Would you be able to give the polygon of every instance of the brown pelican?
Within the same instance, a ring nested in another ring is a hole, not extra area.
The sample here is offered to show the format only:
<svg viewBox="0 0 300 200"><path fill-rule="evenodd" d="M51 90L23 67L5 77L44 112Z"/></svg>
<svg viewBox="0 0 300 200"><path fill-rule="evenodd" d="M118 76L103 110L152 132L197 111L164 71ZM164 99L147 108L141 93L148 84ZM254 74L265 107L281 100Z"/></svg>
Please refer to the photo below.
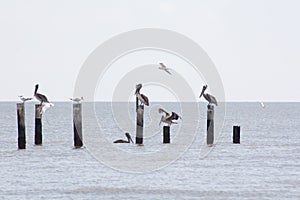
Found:
<svg viewBox="0 0 300 200"><path fill-rule="evenodd" d="M164 113L166 114L162 116L159 124L160 126L161 122L167 123L169 127L172 124L176 124L178 123L173 121L173 120L177 120L182 118L177 114L178 113L172 112L172 114L168 113L168 112L161 108L159 108L158 111L160 113Z"/></svg>
<svg viewBox="0 0 300 200"><path fill-rule="evenodd" d="M147 105L145 106L149 106L149 101L148 97L143 94L140 94L140 89L142 88L142 84L138 84L137 83L136 88L135 94L138 99L141 103L142 104Z"/></svg>
<svg viewBox="0 0 300 200"><path fill-rule="evenodd" d="M82 97L80 98L69 98L70 100L74 102L79 103L85 99Z"/></svg>
<svg viewBox="0 0 300 200"><path fill-rule="evenodd" d="M199 97L200 99L202 95L203 95L205 99L210 103L208 104L215 104L216 106L218 105L217 101L215 97L207 93L204 93L208 86L206 85L204 85L202 89L202 91Z"/></svg>
<svg viewBox="0 0 300 200"><path fill-rule="evenodd" d="M39 86L37 83L35 86L34 96L39 102L40 100L41 106L42 104L43 103L50 103L45 95L38 93L37 92Z"/></svg>
<svg viewBox="0 0 300 200"><path fill-rule="evenodd" d="M21 96L18 96L23 103L27 101L32 100L32 98L26 98L22 96L24 95L19 95Z"/></svg>
<svg viewBox="0 0 300 200"><path fill-rule="evenodd" d="M125 135L127 137L127 141L122 139L119 139L113 142L114 143L130 143L130 142L134 143L129 133L126 132Z"/></svg>
<svg viewBox="0 0 300 200"><path fill-rule="evenodd" d="M170 68L167 68L163 63L159 63L160 65L161 66L157 69L160 69L166 72L171 75L172 75L170 71L169 72Z"/></svg>

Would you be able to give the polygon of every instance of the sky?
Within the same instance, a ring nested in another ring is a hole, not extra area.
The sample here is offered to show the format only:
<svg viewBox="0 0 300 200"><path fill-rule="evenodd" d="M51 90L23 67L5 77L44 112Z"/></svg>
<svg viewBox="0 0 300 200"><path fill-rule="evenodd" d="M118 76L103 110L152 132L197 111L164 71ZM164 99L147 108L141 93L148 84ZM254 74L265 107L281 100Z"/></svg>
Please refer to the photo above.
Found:
<svg viewBox="0 0 300 200"><path fill-rule="evenodd" d="M0 2L0 22L1 26L0 37L0 92L0 101L16 101L18 95L32 96L35 84L40 83L40 92L45 94L53 101L63 101L73 96L76 79L83 64L91 53L102 43L119 34L136 29L147 28L157 28L171 30L187 36L201 46L213 62L222 80L226 101L300 101L300 54L300 28L299 24L300 14L300 0L191 0L187 1L163 0L142 1L138 0L118 0L103 1L91 0L87 1L79 0L5 0ZM128 56L117 62L105 79L99 81L98 89L95 93L95 100L111 100L113 89L120 79L126 74L126 70L114 76L118 70L117 63L127 63L127 66L136 66L136 62L142 64L153 64L156 58L165 58L175 71L185 74L185 78L193 84L199 85L194 91L196 96L200 92L199 87L205 83L205 78L194 77L193 72L181 70L178 58L158 52L140 52ZM154 92L147 88L153 100L168 100L168 95L162 95L163 91L157 88Z"/></svg>

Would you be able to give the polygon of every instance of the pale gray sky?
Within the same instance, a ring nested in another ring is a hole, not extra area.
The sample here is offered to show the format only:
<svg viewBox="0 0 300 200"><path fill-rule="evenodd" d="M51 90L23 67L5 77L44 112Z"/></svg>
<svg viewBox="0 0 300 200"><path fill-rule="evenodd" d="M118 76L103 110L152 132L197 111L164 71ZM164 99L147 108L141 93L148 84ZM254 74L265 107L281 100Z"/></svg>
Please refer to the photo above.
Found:
<svg viewBox="0 0 300 200"><path fill-rule="evenodd" d="M300 101L300 36L300 28L299 24L300 14L300 0L196 0L192 1L158 0L147 1L133 0L129 1L121 0L100 1L94 0L87 1L69 0L38 0L16 1L4 0L0 2L0 22L1 26L0 39L0 89L1 93L0 100L17 100L18 94L32 95L35 83L39 83L41 93L45 93L53 101L64 100L72 96L76 79L82 64L93 50L103 42L120 33L136 29L148 27L167 29L175 31L187 36L199 44L207 53L213 61L222 79L227 101ZM105 92L106 96L101 95L98 100L106 100L112 98ZM159 100L159 95L151 94L155 100ZM119 82L117 75L112 82ZM204 83L200 81L199 86Z"/></svg>

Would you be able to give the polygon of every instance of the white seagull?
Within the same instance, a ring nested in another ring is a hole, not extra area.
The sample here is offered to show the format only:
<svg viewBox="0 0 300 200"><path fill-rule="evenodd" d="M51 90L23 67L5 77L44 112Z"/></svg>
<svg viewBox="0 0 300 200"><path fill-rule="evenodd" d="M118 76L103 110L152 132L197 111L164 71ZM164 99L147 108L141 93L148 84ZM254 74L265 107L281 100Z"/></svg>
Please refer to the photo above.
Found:
<svg viewBox="0 0 300 200"><path fill-rule="evenodd" d="M199 97L200 99L202 95L203 95L205 99L210 103L208 104L215 104L216 106L218 105L217 101L215 97L207 93L204 93L208 86L206 85L204 85L201 93Z"/></svg>
<svg viewBox="0 0 300 200"><path fill-rule="evenodd" d="M80 98L69 98L70 100L74 102L79 103L85 99L82 97Z"/></svg>
<svg viewBox="0 0 300 200"><path fill-rule="evenodd" d="M168 113L168 112L161 108L159 108L158 111L159 113L163 113L166 114L162 116L159 124L160 126L161 122L167 123L169 127L172 124L176 124L178 123L173 121L173 120L177 120L182 118L177 114L178 113L172 112L172 114Z"/></svg>
<svg viewBox="0 0 300 200"><path fill-rule="evenodd" d="M169 71L171 68L167 68L163 63L159 63L160 65L161 66L157 68L166 72L171 75L173 74Z"/></svg>
<svg viewBox="0 0 300 200"><path fill-rule="evenodd" d="M22 96L24 95L19 95L21 96L18 96L23 103L27 101L32 100L32 98L26 98Z"/></svg>

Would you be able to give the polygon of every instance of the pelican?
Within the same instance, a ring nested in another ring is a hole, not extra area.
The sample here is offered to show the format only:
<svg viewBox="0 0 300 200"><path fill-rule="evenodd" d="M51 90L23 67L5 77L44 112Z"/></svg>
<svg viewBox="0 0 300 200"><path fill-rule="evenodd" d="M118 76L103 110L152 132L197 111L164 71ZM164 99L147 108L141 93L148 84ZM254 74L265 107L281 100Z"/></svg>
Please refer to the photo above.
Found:
<svg viewBox="0 0 300 200"><path fill-rule="evenodd" d="M171 75L173 74L169 71L170 69L171 68L167 68L163 63L159 63L160 65L161 66L157 69L160 69L166 72Z"/></svg>
<svg viewBox="0 0 300 200"><path fill-rule="evenodd" d="M127 136L127 141L122 139L119 139L113 142L114 143L130 143L130 142L134 143L129 133L127 131L125 134L126 138Z"/></svg>
<svg viewBox="0 0 300 200"><path fill-rule="evenodd" d="M213 96L207 93L204 93L208 86L206 85L204 85L201 93L199 97L200 99L202 95L203 95L205 99L210 103L208 104L215 104L216 106L218 105L217 102L216 98Z"/></svg>
<svg viewBox="0 0 300 200"><path fill-rule="evenodd" d="M19 95L21 96L18 96L23 103L27 101L32 100L32 98L26 98L22 96L24 95Z"/></svg>
<svg viewBox="0 0 300 200"><path fill-rule="evenodd" d="M138 99L141 103L142 104L143 104L147 106L149 106L149 100L147 96L143 94L140 94L140 89L142 88L142 84L138 84L137 83L136 88L135 94Z"/></svg>
<svg viewBox="0 0 300 200"><path fill-rule="evenodd" d="M40 100L41 106L43 102L44 103L50 103L45 95L38 93L37 92L37 91L39 87L39 86L37 83L35 86L34 96L39 102Z"/></svg>
<svg viewBox="0 0 300 200"><path fill-rule="evenodd" d="M69 98L70 100L74 102L79 103L85 99L82 97L80 98Z"/></svg>
<svg viewBox="0 0 300 200"><path fill-rule="evenodd" d="M169 127L172 124L176 124L178 123L173 121L173 120L177 120L182 118L177 114L178 113L172 112L172 114L168 113L168 112L161 108L159 108L158 111L160 113L164 113L166 114L162 116L159 124L160 126L161 122L167 123Z"/></svg>

